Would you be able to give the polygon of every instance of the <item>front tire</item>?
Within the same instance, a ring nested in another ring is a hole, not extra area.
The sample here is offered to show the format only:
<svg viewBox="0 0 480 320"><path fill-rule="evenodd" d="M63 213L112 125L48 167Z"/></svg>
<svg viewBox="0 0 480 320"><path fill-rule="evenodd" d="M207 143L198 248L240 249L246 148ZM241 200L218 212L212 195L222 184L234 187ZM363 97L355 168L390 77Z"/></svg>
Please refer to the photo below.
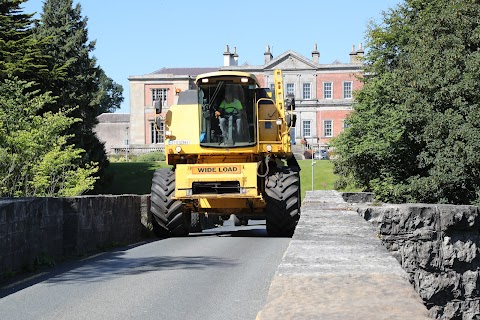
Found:
<svg viewBox="0 0 480 320"><path fill-rule="evenodd" d="M265 194L266 206L265 210L266 216L266 223L267 231L270 236L288 237L292 237L295 229L300 217L300 183L299 168L295 167L284 167L272 169L275 170L267 177L265 185Z"/></svg>
<svg viewBox="0 0 480 320"><path fill-rule="evenodd" d="M189 232L190 222L190 213L184 207L181 201L170 199L175 193L175 172L170 169L157 169L154 173L151 190L151 212L153 216L152 223L154 232L157 237L164 238L175 236L187 236Z"/></svg>

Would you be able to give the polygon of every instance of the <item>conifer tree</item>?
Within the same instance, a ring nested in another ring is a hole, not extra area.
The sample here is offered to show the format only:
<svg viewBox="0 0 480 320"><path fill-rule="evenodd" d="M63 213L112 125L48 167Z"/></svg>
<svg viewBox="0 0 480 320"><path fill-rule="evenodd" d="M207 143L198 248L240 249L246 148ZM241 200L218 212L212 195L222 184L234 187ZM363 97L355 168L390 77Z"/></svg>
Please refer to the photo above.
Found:
<svg viewBox="0 0 480 320"><path fill-rule="evenodd" d="M34 37L32 27L32 15L23 13L21 8L22 0L0 1L0 197L33 196L75 196L92 189L96 179L93 175L98 170L94 164L87 163L80 167L77 162L85 152L68 143L69 136L64 134L78 119L68 115L68 110L60 107L54 112L43 111L45 105L55 105L55 100L49 92L40 92L38 83L45 79L59 80L63 75L62 68L48 69L47 58L43 53L42 47L48 43L49 39Z"/></svg>
<svg viewBox="0 0 480 320"><path fill-rule="evenodd" d="M57 109L61 106L73 110L69 116L82 120L72 125L68 132L74 136L71 141L76 147L86 150L82 163L88 163L92 161L99 164L101 176L108 164L104 147L93 132L93 128L97 122L96 118L100 113L117 109L123 99L121 95L123 89L106 76L103 70L97 65L97 61L92 55L95 48L95 41L89 41L87 25L88 18L82 17L80 3L73 7L73 0L45 0L43 8L43 12L36 28L36 37L51 39L48 45L43 47L45 55L51 57L48 61L48 68L53 69L61 67L65 69L66 75L64 79L55 79L43 83L44 89L57 97L55 104L49 105L45 111Z"/></svg>
<svg viewBox="0 0 480 320"><path fill-rule="evenodd" d="M6 1L0 1L0 81L6 79L10 74L24 79L33 80L46 75L50 73L46 65L46 57L44 57L41 50L44 40L34 38L32 32L32 14L26 14L22 12L21 5L27 0L10 0Z"/></svg>

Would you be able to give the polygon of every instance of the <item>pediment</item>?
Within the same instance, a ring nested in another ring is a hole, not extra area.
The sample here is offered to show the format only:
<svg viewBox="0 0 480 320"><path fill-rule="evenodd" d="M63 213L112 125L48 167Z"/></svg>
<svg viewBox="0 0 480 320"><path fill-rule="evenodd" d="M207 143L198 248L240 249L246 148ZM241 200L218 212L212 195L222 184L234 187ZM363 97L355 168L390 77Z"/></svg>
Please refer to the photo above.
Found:
<svg viewBox="0 0 480 320"><path fill-rule="evenodd" d="M264 69L280 69L284 70L293 69L317 69L319 65L316 63L293 51L290 50L272 60L264 66Z"/></svg>

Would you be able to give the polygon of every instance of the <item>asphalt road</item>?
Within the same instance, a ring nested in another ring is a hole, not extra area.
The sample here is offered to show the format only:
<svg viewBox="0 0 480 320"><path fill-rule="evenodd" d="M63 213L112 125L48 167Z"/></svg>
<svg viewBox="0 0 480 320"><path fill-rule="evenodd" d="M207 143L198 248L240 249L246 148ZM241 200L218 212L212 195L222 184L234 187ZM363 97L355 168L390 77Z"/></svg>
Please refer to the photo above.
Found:
<svg viewBox="0 0 480 320"><path fill-rule="evenodd" d="M116 250L91 257L81 261L68 262L35 277L0 289L0 319L167 319L171 320L204 319L254 319L265 303L270 282L291 239L285 238L268 238L263 221L253 221L251 226L235 227L228 220L223 227L209 230L183 238L175 238L155 241Z"/></svg>

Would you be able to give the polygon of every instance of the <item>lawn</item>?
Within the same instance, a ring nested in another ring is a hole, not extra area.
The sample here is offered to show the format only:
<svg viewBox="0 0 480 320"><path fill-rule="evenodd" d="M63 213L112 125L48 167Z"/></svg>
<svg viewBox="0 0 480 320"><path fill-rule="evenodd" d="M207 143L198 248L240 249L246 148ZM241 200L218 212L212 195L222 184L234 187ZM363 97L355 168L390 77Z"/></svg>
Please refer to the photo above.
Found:
<svg viewBox="0 0 480 320"><path fill-rule="evenodd" d="M163 162L112 162L109 166L107 172L109 178L111 182L108 186L102 189L99 193L104 194L150 194L151 183L154 171L159 168L166 167L168 166Z"/></svg>
<svg viewBox="0 0 480 320"><path fill-rule="evenodd" d="M302 201L304 198L307 190L312 190L312 168L313 168L314 177L313 190L333 190L335 181L339 178L333 173L333 162L328 160L314 160L312 167L312 161L312 160L298 160L301 169L300 174Z"/></svg>
<svg viewBox="0 0 480 320"><path fill-rule="evenodd" d="M150 193L151 183L154 171L159 168L167 167L164 162L112 162L108 169L108 174L111 180L111 184L99 193L106 194L146 194ZM316 160L313 165L314 173L314 190L332 190L335 182L337 180L337 176L333 174L333 162L328 160ZM307 190L312 190L312 160L299 160L300 168L302 201Z"/></svg>

